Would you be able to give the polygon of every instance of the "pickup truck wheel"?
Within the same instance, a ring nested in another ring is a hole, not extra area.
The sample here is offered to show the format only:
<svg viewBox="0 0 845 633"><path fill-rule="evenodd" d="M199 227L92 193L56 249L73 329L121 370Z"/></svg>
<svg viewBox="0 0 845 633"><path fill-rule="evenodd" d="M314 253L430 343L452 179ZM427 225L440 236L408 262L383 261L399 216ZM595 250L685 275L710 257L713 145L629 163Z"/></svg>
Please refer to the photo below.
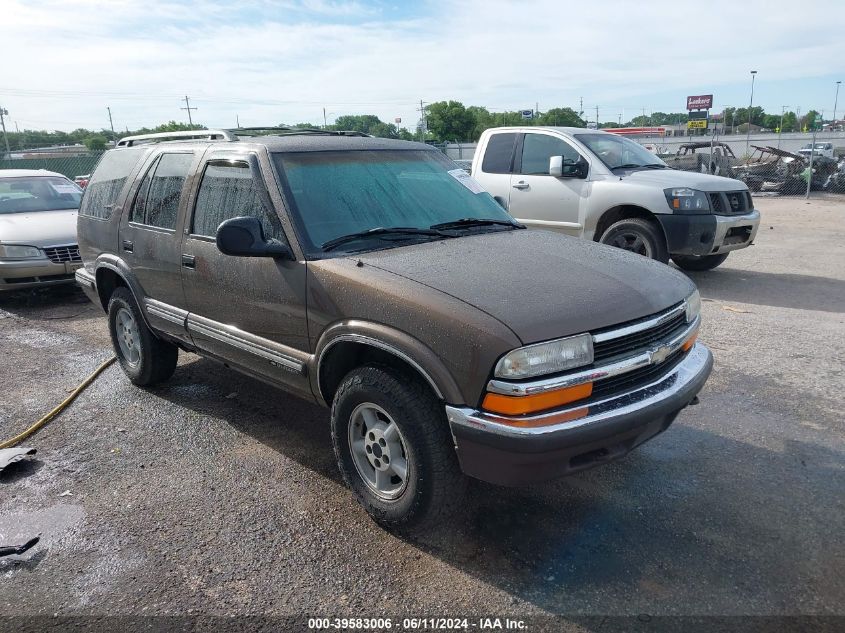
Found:
<svg viewBox="0 0 845 633"><path fill-rule="evenodd" d="M366 511L379 523L390 529L418 528L429 525L459 504L466 481L459 468L443 407L423 382L387 367L371 365L352 370L343 380L333 401L331 419L333 445L340 471L346 484Z"/></svg>
<svg viewBox="0 0 845 633"><path fill-rule="evenodd" d="M659 228L652 222L638 218L628 218L619 221L609 226L600 238L600 242L607 245L613 246L651 258L664 263L668 263L669 257L665 240Z"/></svg>
<svg viewBox="0 0 845 633"><path fill-rule="evenodd" d="M178 360L178 347L155 337L144 322L139 309L130 291L124 287L117 287L111 296L108 307L108 324L114 350L123 370L133 384L140 386L149 386L166 380L173 374Z"/></svg>
<svg viewBox="0 0 845 633"><path fill-rule="evenodd" d="M730 253L701 256L684 256L678 255L672 256L673 262L681 268L685 270L694 271L706 271L715 268L724 262Z"/></svg>

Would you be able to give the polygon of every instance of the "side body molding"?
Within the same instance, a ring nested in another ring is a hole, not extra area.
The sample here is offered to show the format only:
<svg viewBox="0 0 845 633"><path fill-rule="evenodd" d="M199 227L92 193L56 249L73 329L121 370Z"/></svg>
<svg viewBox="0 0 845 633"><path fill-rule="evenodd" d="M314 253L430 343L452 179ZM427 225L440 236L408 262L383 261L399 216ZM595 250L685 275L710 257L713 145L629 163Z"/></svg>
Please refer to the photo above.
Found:
<svg viewBox="0 0 845 633"><path fill-rule="evenodd" d="M349 342L370 346L391 354L404 361L417 371L430 385L437 397L448 403L461 402L463 398L457 384L449 371L436 354L422 342L401 331L385 325L356 319L351 319L335 323L322 333L315 348L315 371L311 371L312 389L322 403L326 404L321 392L319 383L321 367L327 352L338 343Z"/></svg>

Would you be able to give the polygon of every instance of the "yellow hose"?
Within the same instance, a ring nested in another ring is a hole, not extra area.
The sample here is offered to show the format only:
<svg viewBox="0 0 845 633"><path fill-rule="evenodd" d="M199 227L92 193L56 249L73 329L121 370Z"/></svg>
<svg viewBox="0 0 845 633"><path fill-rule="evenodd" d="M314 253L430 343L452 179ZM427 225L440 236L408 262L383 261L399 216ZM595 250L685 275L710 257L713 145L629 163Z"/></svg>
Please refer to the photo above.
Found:
<svg viewBox="0 0 845 633"><path fill-rule="evenodd" d="M64 400L57 406L34 424L18 435L4 442L0 443L0 449L10 448L21 442L32 435L61 413L66 407L74 401L76 397L96 379L98 375L114 362L117 358L113 357L103 363Z"/></svg>

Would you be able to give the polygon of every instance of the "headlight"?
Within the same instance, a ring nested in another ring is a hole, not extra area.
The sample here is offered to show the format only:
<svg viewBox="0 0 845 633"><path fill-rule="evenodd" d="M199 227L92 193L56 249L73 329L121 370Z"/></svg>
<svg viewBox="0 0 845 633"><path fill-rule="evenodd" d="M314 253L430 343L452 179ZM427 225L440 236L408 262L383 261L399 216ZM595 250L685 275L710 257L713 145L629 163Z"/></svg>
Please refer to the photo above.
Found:
<svg viewBox="0 0 845 633"><path fill-rule="evenodd" d="M553 341L527 346L510 352L500 359L495 368L495 377L510 379L520 379L555 373L574 368L591 364L593 360L593 348L591 335L586 333Z"/></svg>
<svg viewBox="0 0 845 633"><path fill-rule="evenodd" d="M25 259L42 258L44 253L38 248L33 246L23 245L0 245L0 259Z"/></svg>
<svg viewBox="0 0 845 633"><path fill-rule="evenodd" d="M701 309L701 300L699 291L696 289L687 299L685 304L686 312L686 321L689 323L693 321L699 314Z"/></svg>
<svg viewBox="0 0 845 633"><path fill-rule="evenodd" d="M705 213L710 211L710 205L708 197L706 193L701 191L688 188L670 188L664 190L667 201L670 207L675 211L683 213Z"/></svg>

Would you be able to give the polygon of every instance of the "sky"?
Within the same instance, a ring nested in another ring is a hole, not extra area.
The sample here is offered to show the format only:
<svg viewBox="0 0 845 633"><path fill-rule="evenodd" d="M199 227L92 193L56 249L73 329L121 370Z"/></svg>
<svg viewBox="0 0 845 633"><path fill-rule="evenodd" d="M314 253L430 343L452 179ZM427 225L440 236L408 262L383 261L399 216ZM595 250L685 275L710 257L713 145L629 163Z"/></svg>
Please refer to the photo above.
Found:
<svg viewBox="0 0 845 633"><path fill-rule="evenodd" d="M783 106L833 113L837 80L845 79L845 1L815 0L800 6L792 0L698 1L672 0L596 0L572 3L555 0L422 0L415 2L368 0L143 0L74 1L0 0L0 106L8 110L7 129L109 128L107 107L111 108L115 130L135 129L172 120L188 122L184 98L189 95L193 120L210 127L258 126L307 122L321 124L344 114L373 114L414 130L421 104L450 99L496 111L559 107L584 108L586 119L594 120L597 105L600 121L629 120L645 111L684 111L686 95L714 94L714 109L749 105L752 70L757 70L753 103L775 113ZM837 110L845 111L845 90Z"/></svg>

